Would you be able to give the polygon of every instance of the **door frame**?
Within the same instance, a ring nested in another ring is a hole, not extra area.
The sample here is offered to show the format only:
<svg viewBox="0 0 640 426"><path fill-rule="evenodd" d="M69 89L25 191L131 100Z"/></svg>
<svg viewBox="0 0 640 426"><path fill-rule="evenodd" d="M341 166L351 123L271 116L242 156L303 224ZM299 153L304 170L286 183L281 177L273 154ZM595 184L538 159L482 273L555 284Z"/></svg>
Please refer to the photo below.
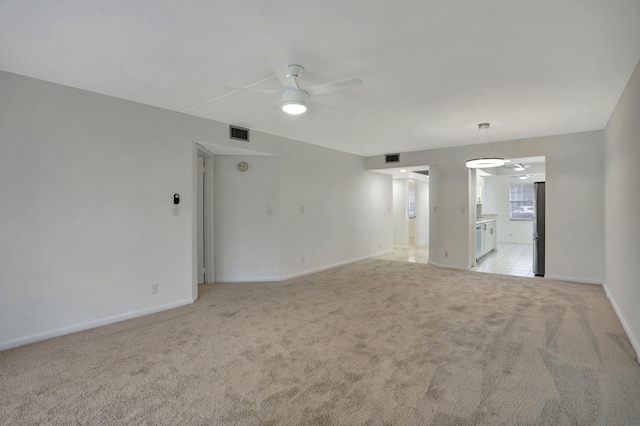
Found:
<svg viewBox="0 0 640 426"><path fill-rule="evenodd" d="M192 250L192 262L193 280L192 295L194 302L197 298L198 291L197 288L199 279L198 266L197 221L197 211L198 207L197 203L198 179L202 178L198 172L198 157L204 158L204 249L205 277L207 283L213 283L215 278L214 269L215 262L214 235L214 154L196 142L193 142L193 159L192 218L192 235L193 239Z"/></svg>

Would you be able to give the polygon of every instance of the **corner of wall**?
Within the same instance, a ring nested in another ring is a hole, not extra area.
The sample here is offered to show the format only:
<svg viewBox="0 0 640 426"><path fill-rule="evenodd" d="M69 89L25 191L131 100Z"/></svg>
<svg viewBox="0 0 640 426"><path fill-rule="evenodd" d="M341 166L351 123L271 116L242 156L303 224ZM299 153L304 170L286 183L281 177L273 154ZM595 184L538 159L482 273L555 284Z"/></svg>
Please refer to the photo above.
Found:
<svg viewBox="0 0 640 426"><path fill-rule="evenodd" d="M634 334L632 328L628 324L619 307L608 288L605 282L603 286L606 295L612 306L615 313L627 336L636 354L636 360L640 365L640 340Z"/></svg>

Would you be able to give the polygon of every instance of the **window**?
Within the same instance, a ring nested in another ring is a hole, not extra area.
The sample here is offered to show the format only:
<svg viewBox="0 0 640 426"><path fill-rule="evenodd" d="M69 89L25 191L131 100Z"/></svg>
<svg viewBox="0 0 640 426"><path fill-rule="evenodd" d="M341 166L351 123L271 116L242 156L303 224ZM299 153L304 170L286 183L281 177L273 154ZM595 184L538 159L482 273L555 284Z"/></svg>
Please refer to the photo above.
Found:
<svg viewBox="0 0 640 426"><path fill-rule="evenodd" d="M510 220L533 220L533 183L525 183L521 184L509 184Z"/></svg>
<svg viewBox="0 0 640 426"><path fill-rule="evenodd" d="M411 220L412 219L416 217L415 213L415 209L416 193L415 183L410 183L410 185L408 189L408 216Z"/></svg>

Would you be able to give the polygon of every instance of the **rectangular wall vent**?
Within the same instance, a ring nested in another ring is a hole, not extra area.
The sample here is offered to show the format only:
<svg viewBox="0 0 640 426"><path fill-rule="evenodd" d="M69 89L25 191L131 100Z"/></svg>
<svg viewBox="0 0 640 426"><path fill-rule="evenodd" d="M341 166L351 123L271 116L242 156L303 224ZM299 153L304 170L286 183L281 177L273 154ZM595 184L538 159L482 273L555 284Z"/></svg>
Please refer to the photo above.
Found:
<svg viewBox="0 0 640 426"><path fill-rule="evenodd" d="M390 163L399 162L400 160L400 154L386 154L385 157L385 163Z"/></svg>
<svg viewBox="0 0 640 426"><path fill-rule="evenodd" d="M230 138L235 140L239 140L247 142L249 142L249 129L237 127L235 126L230 126Z"/></svg>

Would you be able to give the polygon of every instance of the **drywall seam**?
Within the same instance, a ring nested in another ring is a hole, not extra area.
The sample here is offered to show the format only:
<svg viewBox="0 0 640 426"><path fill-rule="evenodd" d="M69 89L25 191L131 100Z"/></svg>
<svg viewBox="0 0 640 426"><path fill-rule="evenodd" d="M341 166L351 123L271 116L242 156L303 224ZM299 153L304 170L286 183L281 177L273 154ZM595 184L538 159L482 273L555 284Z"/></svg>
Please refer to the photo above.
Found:
<svg viewBox="0 0 640 426"><path fill-rule="evenodd" d="M73 325L10 340L2 342L0 342L0 351L56 337L90 329L131 319L175 308L194 303L194 299L185 299L183 300L174 302L167 304L125 313L103 318L96 320Z"/></svg>
<svg viewBox="0 0 640 426"><path fill-rule="evenodd" d="M625 319L608 289L605 283L603 283L604 290L606 295L628 338L636 354L636 360L640 365L640 344L633 334Z"/></svg>

